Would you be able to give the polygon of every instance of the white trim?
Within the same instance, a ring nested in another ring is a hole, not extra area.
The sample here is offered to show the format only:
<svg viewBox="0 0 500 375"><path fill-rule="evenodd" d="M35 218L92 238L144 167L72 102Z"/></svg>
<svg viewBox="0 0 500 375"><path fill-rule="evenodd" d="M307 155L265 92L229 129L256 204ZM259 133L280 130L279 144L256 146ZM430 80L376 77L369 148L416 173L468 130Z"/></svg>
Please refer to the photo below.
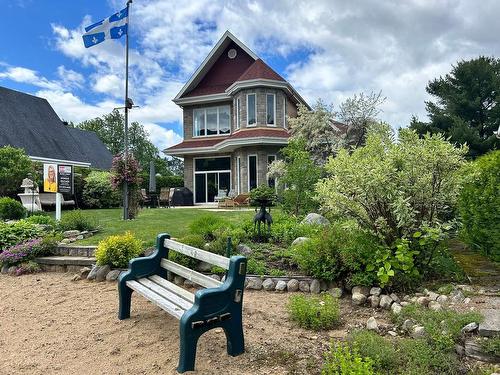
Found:
<svg viewBox="0 0 500 375"><path fill-rule="evenodd" d="M44 163L44 162L49 163L64 164L73 165L71 166L90 167L92 163L84 162L74 161L59 159L48 158L44 157L40 157L28 155L28 158L32 160L32 161Z"/></svg>
<svg viewBox="0 0 500 375"><path fill-rule="evenodd" d="M240 116L241 106L241 102L240 97L239 97L235 99L235 110L236 114L235 125L235 129L240 129L240 120L241 120Z"/></svg>
<svg viewBox="0 0 500 375"><path fill-rule="evenodd" d="M277 126L276 109L276 94L274 93L266 93L266 125L270 127L275 127ZM267 123L268 107L268 96L269 96L272 95L273 97L273 119L274 123L272 124Z"/></svg>
<svg viewBox="0 0 500 375"><path fill-rule="evenodd" d="M255 92L251 93L247 93L246 96L246 127L255 127L257 124L258 123L257 118L257 96ZM253 124L249 124L249 96L250 96L252 95L255 97L254 102L254 111L255 123Z"/></svg>
<svg viewBox="0 0 500 375"><path fill-rule="evenodd" d="M286 111L287 99L286 95L283 95L283 127L284 129L288 129L287 120L287 113Z"/></svg>
<svg viewBox="0 0 500 375"><path fill-rule="evenodd" d="M238 195L241 194L241 157L239 156L237 156L236 161L237 187L237 193Z"/></svg>
<svg viewBox="0 0 500 375"><path fill-rule="evenodd" d="M194 104L209 103L223 101L231 100L231 96L224 93L216 93L218 94L213 94L197 96L189 97L178 99L172 100L177 104L182 107L182 105Z"/></svg>
<svg viewBox="0 0 500 375"><path fill-rule="evenodd" d="M185 94L192 85L196 85L204 76L219 57L230 42L226 42L229 40L232 41L248 54L256 61L259 57L252 51L229 31L227 30L222 36L212 49L208 55L176 96L173 101L179 105L181 96Z"/></svg>
<svg viewBox="0 0 500 375"><path fill-rule="evenodd" d="M250 154L248 155L247 156L247 192L250 192L250 157L255 156L256 164L256 187L258 187L259 186L258 181L258 155L256 154Z"/></svg>

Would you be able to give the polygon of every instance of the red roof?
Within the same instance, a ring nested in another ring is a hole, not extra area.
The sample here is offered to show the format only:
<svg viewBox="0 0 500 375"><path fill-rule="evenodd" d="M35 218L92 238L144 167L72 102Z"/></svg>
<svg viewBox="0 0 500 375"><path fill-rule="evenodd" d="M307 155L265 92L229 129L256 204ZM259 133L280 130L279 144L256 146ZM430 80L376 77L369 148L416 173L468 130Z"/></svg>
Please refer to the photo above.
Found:
<svg viewBox="0 0 500 375"><path fill-rule="evenodd" d="M254 79L263 79L276 80L286 82L286 80L284 79L270 67L261 59L257 59L236 81L242 81Z"/></svg>
<svg viewBox="0 0 500 375"><path fill-rule="evenodd" d="M254 128L256 129L241 130L223 138L219 137L212 139L192 139L186 140L176 145L167 148L167 150L178 150L188 148L194 148L211 147L216 145L224 141L235 139L250 138L254 138L258 137L265 138L269 137L278 138L282 138L287 139L289 136L289 132L282 128Z"/></svg>

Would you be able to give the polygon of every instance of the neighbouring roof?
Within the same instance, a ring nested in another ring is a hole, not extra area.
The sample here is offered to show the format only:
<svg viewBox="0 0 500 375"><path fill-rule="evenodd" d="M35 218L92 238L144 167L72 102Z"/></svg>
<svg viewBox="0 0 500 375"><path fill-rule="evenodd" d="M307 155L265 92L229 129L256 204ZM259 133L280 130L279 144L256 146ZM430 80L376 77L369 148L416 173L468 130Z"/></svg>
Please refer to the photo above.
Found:
<svg viewBox="0 0 500 375"><path fill-rule="evenodd" d="M95 133L71 128L64 125L46 99L41 98L3 87L0 87L0 147L8 145L24 149L27 154L34 160L42 160L51 159L76 165L90 166L102 169L107 169L111 168L112 155L106 147L97 137Z"/></svg>

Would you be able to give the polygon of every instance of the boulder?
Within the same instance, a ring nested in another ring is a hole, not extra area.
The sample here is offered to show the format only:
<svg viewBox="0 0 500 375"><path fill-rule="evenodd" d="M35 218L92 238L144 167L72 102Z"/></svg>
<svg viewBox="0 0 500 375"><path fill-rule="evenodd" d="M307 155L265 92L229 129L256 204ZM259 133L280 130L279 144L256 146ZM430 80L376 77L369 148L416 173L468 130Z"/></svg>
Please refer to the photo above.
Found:
<svg viewBox="0 0 500 375"><path fill-rule="evenodd" d="M380 298L380 303L379 301L380 307L381 307L385 309L389 309L393 301L392 298L387 295L381 295Z"/></svg>
<svg viewBox="0 0 500 375"><path fill-rule="evenodd" d="M378 324L375 318L375 317L371 316L367 321L366 325L366 329L374 331L378 331Z"/></svg>
<svg viewBox="0 0 500 375"><path fill-rule="evenodd" d="M365 286L354 286L351 291L352 294L362 294L366 297L368 297L370 294L370 288Z"/></svg>
<svg viewBox="0 0 500 375"><path fill-rule="evenodd" d="M246 287L247 289L256 290L261 290L262 288L262 283L263 285L262 279L261 279L257 277L251 277L249 278L248 279L248 283Z"/></svg>
<svg viewBox="0 0 500 375"><path fill-rule="evenodd" d="M418 304L423 306L427 307L429 303L430 302L428 297L427 297L421 296L423 297L418 297L416 301Z"/></svg>
<svg viewBox="0 0 500 375"><path fill-rule="evenodd" d="M379 307L380 299L380 297L375 295L372 295L368 297L368 301L373 309Z"/></svg>
<svg viewBox="0 0 500 375"><path fill-rule="evenodd" d="M302 292L309 292L310 290L310 289L309 285L307 281L300 281L299 284L299 290Z"/></svg>
<svg viewBox="0 0 500 375"><path fill-rule="evenodd" d="M428 291L427 295L431 301L435 301L439 296L440 295L436 293L431 291Z"/></svg>
<svg viewBox="0 0 500 375"><path fill-rule="evenodd" d="M425 337L426 331L425 333L425 328L422 326L417 325L412 328L412 332L411 336L416 339Z"/></svg>
<svg viewBox="0 0 500 375"><path fill-rule="evenodd" d="M319 294L321 290L320 285L320 284L319 280L315 279L311 281L310 288L310 292L314 294Z"/></svg>
<svg viewBox="0 0 500 375"><path fill-rule="evenodd" d="M119 276L122 271L120 270L113 270L109 272L108 273L106 276L106 281L112 282L117 280Z"/></svg>
<svg viewBox="0 0 500 375"><path fill-rule="evenodd" d="M399 297L394 293L392 293L389 295L394 302L399 303L400 301Z"/></svg>
<svg viewBox="0 0 500 375"><path fill-rule="evenodd" d="M397 332L390 330L387 332L390 336L395 337L397 336Z"/></svg>
<svg viewBox="0 0 500 375"><path fill-rule="evenodd" d="M202 261L198 262L196 266L196 270L199 272L206 273L210 272L213 266L209 263L207 262Z"/></svg>
<svg viewBox="0 0 500 375"><path fill-rule="evenodd" d="M475 321L464 326L461 330L462 333L471 333L477 330L479 326Z"/></svg>
<svg viewBox="0 0 500 375"><path fill-rule="evenodd" d="M302 244L306 242L311 239L308 237L297 237L292 243L291 245L292 247L295 246Z"/></svg>
<svg viewBox="0 0 500 375"><path fill-rule="evenodd" d="M84 238L84 236L82 235L78 235L76 238L75 236L76 240L83 240Z"/></svg>
<svg viewBox="0 0 500 375"><path fill-rule="evenodd" d="M439 295L441 296L437 297L436 301L442 305L446 305L448 302L448 296L444 295Z"/></svg>
<svg viewBox="0 0 500 375"><path fill-rule="evenodd" d="M98 266L98 268L95 273L95 279L97 282L101 282L106 280L106 277L107 275L110 271L111 270L109 265L105 265L103 266Z"/></svg>
<svg viewBox="0 0 500 375"><path fill-rule="evenodd" d="M402 307L399 303L395 302L391 305L391 310L393 314L397 315L401 313L402 309Z"/></svg>
<svg viewBox="0 0 500 375"><path fill-rule="evenodd" d="M252 250L248 245L244 244L238 244L236 248L236 252L239 254L246 256L251 255L253 251Z"/></svg>
<svg viewBox="0 0 500 375"><path fill-rule="evenodd" d="M367 299L367 297L363 294L359 293L356 293L352 294L352 303L356 305L361 305L365 303Z"/></svg>
<svg viewBox="0 0 500 375"><path fill-rule="evenodd" d="M400 305L403 307L410 305L410 302L406 301L402 301L401 303L400 301Z"/></svg>
<svg viewBox="0 0 500 375"><path fill-rule="evenodd" d="M488 337L492 337L500 334L500 315L496 309L485 309L480 312L484 315L484 320L479 325L478 332L480 336Z"/></svg>
<svg viewBox="0 0 500 375"><path fill-rule="evenodd" d="M380 295L382 291L383 290L379 287L372 287L369 292L370 295L376 296L380 296Z"/></svg>
<svg viewBox="0 0 500 375"><path fill-rule="evenodd" d="M485 353L481 342L473 339L469 339L465 341L465 355L467 356L483 362L498 363L500 359L499 357L489 353Z"/></svg>
<svg viewBox="0 0 500 375"><path fill-rule="evenodd" d="M185 278L183 285L188 288L195 287L197 284L190 280L186 279Z"/></svg>
<svg viewBox="0 0 500 375"><path fill-rule="evenodd" d="M267 291L270 291L275 289L275 282L270 278L268 278L264 280L262 284L263 289Z"/></svg>
<svg viewBox="0 0 500 375"><path fill-rule="evenodd" d="M64 238L72 238L78 236L80 233L80 231L76 230L67 230L69 231L64 231L63 234L62 234Z"/></svg>
<svg viewBox="0 0 500 375"><path fill-rule="evenodd" d="M342 289L340 288L335 287L328 290L329 295L330 294L335 298L341 298L343 293Z"/></svg>
<svg viewBox="0 0 500 375"><path fill-rule="evenodd" d="M175 275L173 280L174 284L179 285L177 286L182 286L184 282L184 278L178 275Z"/></svg>
<svg viewBox="0 0 500 375"><path fill-rule="evenodd" d="M406 319L403 323L401 327L403 331L408 332L408 333L413 331L413 327L415 326L415 322L414 321L410 319Z"/></svg>
<svg viewBox="0 0 500 375"><path fill-rule="evenodd" d="M8 265L3 265L0 272L3 274L7 274L8 272L8 267L9 269Z"/></svg>
<svg viewBox="0 0 500 375"><path fill-rule="evenodd" d="M92 269L88 272L87 277L88 280L95 280L97 270L99 269L99 266L95 265L93 265ZM81 272L81 274L83 269L79 272ZM84 267L84 268L88 268L89 267Z"/></svg>
<svg viewBox="0 0 500 375"><path fill-rule="evenodd" d="M71 281L75 281L74 282L81 280L81 279L80 275L76 274L72 277Z"/></svg>
<svg viewBox="0 0 500 375"><path fill-rule="evenodd" d="M297 292L299 289L299 281L295 279L292 279L287 282L287 291L290 292Z"/></svg>
<svg viewBox="0 0 500 375"><path fill-rule="evenodd" d="M325 226L330 224L329 220L327 219L323 216L319 214L315 213L310 213L302 220L301 224L316 225L320 225Z"/></svg>
<svg viewBox="0 0 500 375"><path fill-rule="evenodd" d="M433 300L428 303L428 307L430 310L437 311L441 311L443 309L440 303L436 301Z"/></svg>
<svg viewBox="0 0 500 375"><path fill-rule="evenodd" d="M451 293L449 297L450 297L450 301L453 303L460 303L466 298L461 290L456 290Z"/></svg>
<svg viewBox="0 0 500 375"><path fill-rule="evenodd" d="M221 281L221 277L220 276L216 274L214 274L210 275L211 278L218 281Z"/></svg>
<svg viewBox="0 0 500 375"><path fill-rule="evenodd" d="M275 290L278 292L285 292L287 288L287 283L285 282L286 281L280 280L276 283Z"/></svg>

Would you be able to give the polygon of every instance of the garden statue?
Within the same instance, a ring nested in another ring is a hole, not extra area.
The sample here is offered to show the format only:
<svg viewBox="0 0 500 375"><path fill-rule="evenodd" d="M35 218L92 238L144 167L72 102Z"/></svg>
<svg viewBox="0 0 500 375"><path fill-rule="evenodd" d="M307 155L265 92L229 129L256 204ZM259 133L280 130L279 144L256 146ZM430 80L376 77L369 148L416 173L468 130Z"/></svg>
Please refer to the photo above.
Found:
<svg viewBox="0 0 500 375"><path fill-rule="evenodd" d="M267 234L269 237L271 230L271 225L273 222L272 217L270 213L270 208L273 204L276 199L276 195L274 189L270 187L265 186L261 186L254 189L250 192L250 197L252 205L260 207L257 213L254 217L254 232L257 226L257 240L261 241L262 238L261 233L261 224L267 225Z"/></svg>
<svg viewBox="0 0 500 375"><path fill-rule="evenodd" d="M24 193L19 193L18 195L20 198L23 205L27 210L27 211L32 213L38 211L42 211L41 203L40 201L38 187L31 179L25 178L22 182L21 188L24 188Z"/></svg>

